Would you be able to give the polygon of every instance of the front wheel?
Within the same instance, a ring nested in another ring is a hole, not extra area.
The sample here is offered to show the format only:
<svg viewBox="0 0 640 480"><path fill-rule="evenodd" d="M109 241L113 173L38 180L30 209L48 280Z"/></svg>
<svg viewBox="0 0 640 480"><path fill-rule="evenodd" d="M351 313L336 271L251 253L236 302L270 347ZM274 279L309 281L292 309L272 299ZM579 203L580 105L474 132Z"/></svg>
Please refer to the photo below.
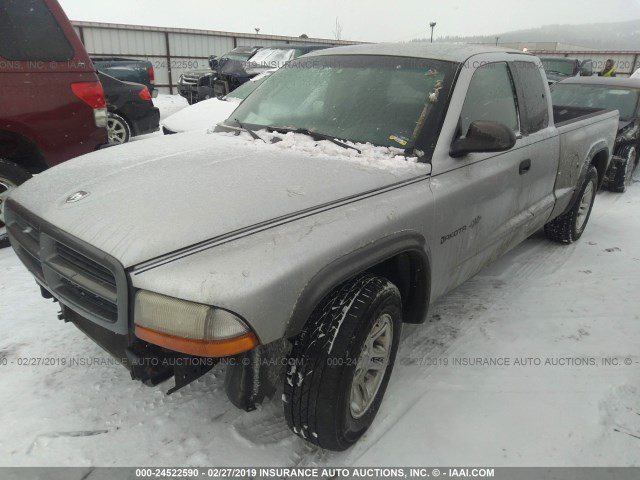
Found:
<svg viewBox="0 0 640 480"><path fill-rule="evenodd" d="M12 191L27 180L31 178L31 174L29 172L13 162L6 160L0 158L0 228L4 226L4 203Z"/></svg>
<svg viewBox="0 0 640 480"><path fill-rule="evenodd" d="M557 242L570 244L579 239L583 233L590 217L598 186L598 174L596 168L591 165L584 179L579 192L578 199L569 211L548 223L544 226L544 230L547 237L552 240Z"/></svg>
<svg viewBox="0 0 640 480"><path fill-rule="evenodd" d="M125 119L119 115L109 112L107 125L108 137L108 143L111 145L117 145L129 142L131 138L131 130L129 125Z"/></svg>
<svg viewBox="0 0 640 480"><path fill-rule="evenodd" d="M303 331L295 340L293 348L288 358L283 397L285 417L290 428L300 437L325 449L341 451L355 443L371 425L379 408L391 374L400 339L402 319L400 294L396 286L384 278L365 273L347 282L327 296L312 315Z"/></svg>
<svg viewBox="0 0 640 480"><path fill-rule="evenodd" d="M618 155L624 160L616 167L614 177L609 182L609 187L611 191L622 193L626 191L627 187L631 185L633 175L637 166L637 161L638 163L636 148L630 145L622 148Z"/></svg>

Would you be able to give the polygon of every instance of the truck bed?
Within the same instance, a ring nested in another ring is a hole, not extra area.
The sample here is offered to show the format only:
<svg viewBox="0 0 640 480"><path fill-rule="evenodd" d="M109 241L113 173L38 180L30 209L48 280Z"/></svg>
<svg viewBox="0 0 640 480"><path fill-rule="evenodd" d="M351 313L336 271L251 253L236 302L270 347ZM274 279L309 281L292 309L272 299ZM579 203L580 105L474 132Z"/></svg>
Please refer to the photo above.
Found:
<svg viewBox="0 0 640 480"><path fill-rule="evenodd" d="M552 218L564 212L570 203L576 186L580 185L579 178L584 174L583 167L585 159L594 157L600 151L609 151L607 166L613 148L618 127L619 114L618 110L607 110L592 108L585 108L570 106L553 106L553 111L559 136L559 165L555 188L556 204L552 214ZM600 178L600 183L604 179Z"/></svg>
<svg viewBox="0 0 640 480"><path fill-rule="evenodd" d="M553 114L556 126L559 127L572 123L584 118L603 113L608 110L588 107L566 106L553 105Z"/></svg>

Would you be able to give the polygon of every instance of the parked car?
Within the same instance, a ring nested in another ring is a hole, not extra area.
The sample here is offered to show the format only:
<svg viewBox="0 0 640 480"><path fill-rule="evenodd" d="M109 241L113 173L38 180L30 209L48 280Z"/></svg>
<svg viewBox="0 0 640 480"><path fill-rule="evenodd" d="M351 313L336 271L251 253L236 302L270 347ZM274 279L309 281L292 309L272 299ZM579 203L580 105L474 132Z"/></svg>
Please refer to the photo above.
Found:
<svg viewBox="0 0 640 480"><path fill-rule="evenodd" d="M155 71L151 61L118 57L101 57L95 56L91 58L97 70L105 74L122 81L142 84L146 86L153 99L156 98L159 92L155 87Z"/></svg>
<svg viewBox="0 0 640 480"><path fill-rule="evenodd" d="M250 59L262 47L258 46L243 46L235 48L221 57L217 57L213 55L209 57L209 69L194 70L188 71L181 75L178 84L178 91L180 95L187 99L189 104L193 104L203 100L215 97L213 90L213 85L216 76L219 71L234 71L241 68L242 63Z"/></svg>
<svg viewBox="0 0 640 480"><path fill-rule="evenodd" d="M580 60L576 58L562 57L555 57L540 57L549 83L550 84L560 81L568 77L584 76L588 77L593 76L593 61L589 59L587 60Z"/></svg>
<svg viewBox="0 0 640 480"><path fill-rule="evenodd" d="M188 131L201 131L205 132L220 122L228 118L238 105L243 100L269 77L276 70L269 70L253 78L222 98L213 98L199 102L183 109L168 117L163 122L162 128L164 134L171 134L180 133Z"/></svg>
<svg viewBox="0 0 640 480"><path fill-rule="evenodd" d="M145 85L129 82L124 82L103 73L98 73L105 92L108 111L108 140L111 145L126 143L135 136L151 133L159 130L159 122L160 116L159 109L154 106L150 93Z"/></svg>
<svg viewBox="0 0 640 480"><path fill-rule="evenodd" d="M107 113L104 94L95 70L82 44L62 9L56 0L5 0L0 5L0 86L0 228L4 221L4 202L12 189L49 167L94 150L107 143Z"/></svg>
<svg viewBox="0 0 640 480"><path fill-rule="evenodd" d="M558 110L565 106L583 108L585 112L606 108L619 110L620 118L613 159L605 176L604 187L612 191L623 193L631 183L639 162L638 153L640 146L640 79L601 77L594 76L589 78L570 78L555 84L552 88L552 101Z"/></svg>
<svg viewBox="0 0 640 480"><path fill-rule="evenodd" d="M331 45L324 45L302 44L300 45L288 44L273 46L263 48L245 62L231 63L218 69L216 74L213 78L213 93L215 97L224 96L231 92L250 79L266 71L280 68L285 65L288 61L299 57L314 51L329 48Z"/></svg>
<svg viewBox="0 0 640 480"><path fill-rule="evenodd" d="M153 385L174 375L177 390L212 368L222 358L233 358L226 363L225 389L233 404L248 410L275 392L278 378L284 379L283 409L291 430L309 442L334 451L347 449L369 428L379 408L391 374L404 323L423 323L431 304L542 227L551 240L568 244L579 239L585 230L598 187L609 164L618 127L618 111L589 112L570 106L554 112L539 58L521 52L483 46L412 43L405 44L359 45L314 52L277 71L238 106L233 115L209 135L172 135L97 152L38 176L12 193L5 209L11 245L41 286L44 297L60 300L63 318L73 323L132 370L132 376Z"/></svg>

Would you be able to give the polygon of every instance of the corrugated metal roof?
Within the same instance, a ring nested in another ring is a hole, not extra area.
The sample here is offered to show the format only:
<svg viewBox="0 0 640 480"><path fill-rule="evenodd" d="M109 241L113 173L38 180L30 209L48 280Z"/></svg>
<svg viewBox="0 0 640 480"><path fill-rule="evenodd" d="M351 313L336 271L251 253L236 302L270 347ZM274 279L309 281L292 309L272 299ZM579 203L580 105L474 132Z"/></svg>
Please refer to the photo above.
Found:
<svg viewBox="0 0 640 480"><path fill-rule="evenodd" d="M207 30L153 26L106 23L97 22L76 21L71 22L74 26L81 27L124 30L139 31L148 31L163 32L213 36L234 37L246 39L251 39L258 43L260 39L277 40L284 42L289 42L294 41L298 43L316 43L342 45L349 45L363 43L354 41L319 38L304 38L289 36L262 34L255 34L243 32L234 32L211 30Z"/></svg>

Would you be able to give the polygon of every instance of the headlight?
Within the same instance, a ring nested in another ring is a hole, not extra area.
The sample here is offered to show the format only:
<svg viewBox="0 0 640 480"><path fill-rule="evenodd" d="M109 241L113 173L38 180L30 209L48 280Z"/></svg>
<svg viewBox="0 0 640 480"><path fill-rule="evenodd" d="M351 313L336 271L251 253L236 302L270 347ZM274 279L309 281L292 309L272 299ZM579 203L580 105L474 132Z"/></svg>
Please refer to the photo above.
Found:
<svg viewBox="0 0 640 480"><path fill-rule="evenodd" d="M240 318L228 311L205 305L174 298L140 289L136 294L134 313L135 333L137 337L149 342L172 350L197 356L218 357L234 355L249 350L258 344L256 336Z"/></svg>

